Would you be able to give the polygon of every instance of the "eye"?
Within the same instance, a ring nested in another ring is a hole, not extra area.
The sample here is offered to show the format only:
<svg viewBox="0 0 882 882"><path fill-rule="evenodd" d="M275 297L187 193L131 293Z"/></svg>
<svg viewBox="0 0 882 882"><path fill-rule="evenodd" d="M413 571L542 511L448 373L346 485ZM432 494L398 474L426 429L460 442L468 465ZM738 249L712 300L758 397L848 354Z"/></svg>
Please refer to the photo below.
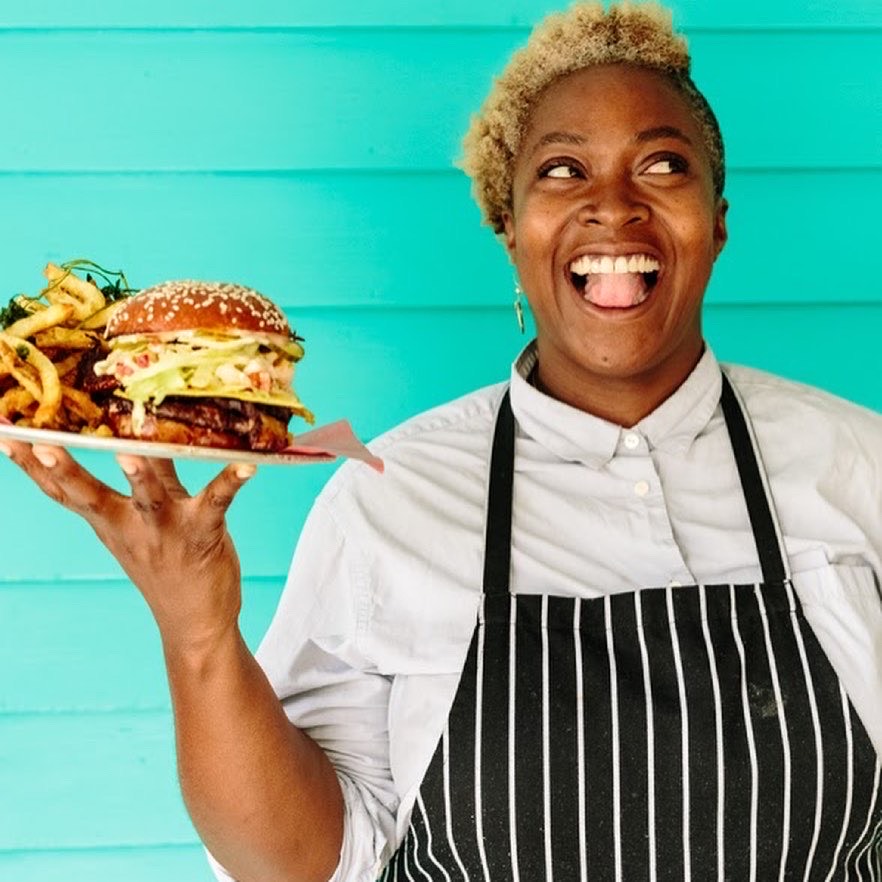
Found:
<svg viewBox="0 0 882 882"><path fill-rule="evenodd" d="M644 170L644 173L654 175L668 175L685 173L689 167L688 162L681 156L675 154L671 154L654 158Z"/></svg>
<svg viewBox="0 0 882 882"><path fill-rule="evenodd" d="M539 170L539 177L543 178L564 179L576 178L581 176L581 170L575 163L569 160L559 159L554 159L542 165Z"/></svg>

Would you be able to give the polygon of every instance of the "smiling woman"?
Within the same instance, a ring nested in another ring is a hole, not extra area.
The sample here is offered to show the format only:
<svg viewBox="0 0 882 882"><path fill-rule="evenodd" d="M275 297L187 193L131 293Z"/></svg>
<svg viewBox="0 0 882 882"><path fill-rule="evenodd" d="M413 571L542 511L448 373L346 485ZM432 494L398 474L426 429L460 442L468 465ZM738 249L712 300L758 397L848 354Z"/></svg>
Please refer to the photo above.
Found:
<svg viewBox="0 0 882 882"><path fill-rule="evenodd" d="M10 442L8 454L47 494L85 517L145 597L159 628L175 714L179 772L186 803L221 879L385 880L824 879L882 875L882 417L828 394L748 368L719 364L702 331L703 297L727 234L722 141L714 115L689 76L690 57L668 14L655 5L582 3L541 25L502 75L469 131L465 163L486 221L499 235L534 312L537 336L516 359L508 379L419 415L373 442L387 467L384 476L346 463L326 485L303 528L276 615L255 657L242 638L240 564L223 515L250 473L230 467L191 498L169 463L128 457L121 461L131 493L114 492L61 451Z"/></svg>
<svg viewBox="0 0 882 882"><path fill-rule="evenodd" d="M715 193L711 160L689 105L663 75L645 68L604 64L569 74L549 86L535 105L515 161L510 206L502 215L506 245L530 303L538 331L538 381L555 398L626 426L632 426L666 399L694 368L702 352L701 305L713 264L725 241L725 201Z"/></svg>

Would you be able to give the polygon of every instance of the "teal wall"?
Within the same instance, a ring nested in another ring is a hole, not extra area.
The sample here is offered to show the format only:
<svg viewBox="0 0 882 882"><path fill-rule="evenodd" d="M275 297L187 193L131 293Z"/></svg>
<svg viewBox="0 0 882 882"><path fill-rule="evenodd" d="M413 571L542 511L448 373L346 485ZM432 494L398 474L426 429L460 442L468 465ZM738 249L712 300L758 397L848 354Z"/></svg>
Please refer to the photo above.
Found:
<svg viewBox="0 0 882 882"><path fill-rule="evenodd" d="M547 0L457 0L425 4L407 0L128 0L0 2L0 259L3 302L16 291L36 291L44 262L86 255L124 270L141 286L178 275L248 282L283 303L308 345L297 388L324 423L345 415L366 439L418 410L504 376L521 342L511 310L511 278L503 252L480 222L463 177L451 167L460 136L501 62L548 6ZM877 353L882 332L882 279L878 266L882 165L882 7L880 0L679 0L674 8L696 54L695 74L718 111L729 146L730 244L720 261L707 302L707 333L718 355L810 381L882 411ZM12 882L210 879L177 792L168 699L157 640L147 609L83 524L41 499L9 463L0 462L0 878ZM230 517L246 574L243 626L252 646L269 620L303 516L331 466L264 470L245 488ZM83 460L121 488L118 471L110 458L92 453ZM192 465L185 473L194 486L212 470Z"/></svg>

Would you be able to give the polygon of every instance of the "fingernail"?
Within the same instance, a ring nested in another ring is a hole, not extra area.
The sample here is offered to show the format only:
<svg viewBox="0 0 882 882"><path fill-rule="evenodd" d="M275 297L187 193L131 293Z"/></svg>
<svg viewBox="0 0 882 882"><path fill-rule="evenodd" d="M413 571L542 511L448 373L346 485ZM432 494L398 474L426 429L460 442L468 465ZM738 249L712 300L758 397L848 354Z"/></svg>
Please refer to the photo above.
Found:
<svg viewBox="0 0 882 882"><path fill-rule="evenodd" d="M0 442L0 453L7 456L12 456L12 450L6 443Z"/></svg>
<svg viewBox="0 0 882 882"><path fill-rule="evenodd" d="M137 464L131 461L123 459L118 460L121 470L128 476L133 476L138 472L138 468Z"/></svg>
<svg viewBox="0 0 882 882"><path fill-rule="evenodd" d="M57 459L51 452L34 447L33 452L34 457L45 467L50 469L53 468L57 465Z"/></svg>
<svg viewBox="0 0 882 882"><path fill-rule="evenodd" d="M243 481L250 479L256 472L256 466L249 464L240 464L235 468L235 473L238 478Z"/></svg>

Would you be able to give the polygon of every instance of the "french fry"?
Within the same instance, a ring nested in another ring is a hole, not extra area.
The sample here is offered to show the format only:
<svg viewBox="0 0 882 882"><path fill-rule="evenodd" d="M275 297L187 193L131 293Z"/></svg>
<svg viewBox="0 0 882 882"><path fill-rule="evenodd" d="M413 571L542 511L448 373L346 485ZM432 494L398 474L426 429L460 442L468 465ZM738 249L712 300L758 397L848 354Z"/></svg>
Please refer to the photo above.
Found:
<svg viewBox="0 0 882 882"><path fill-rule="evenodd" d="M74 307L68 304L56 303L34 312L26 318L22 318L15 322L6 329L6 333L16 337L23 338L31 337L38 333L63 324L74 314Z"/></svg>
<svg viewBox="0 0 882 882"><path fill-rule="evenodd" d="M76 351L60 361L54 361L56 369L62 382L66 380L77 372L84 353L81 351Z"/></svg>
<svg viewBox="0 0 882 882"><path fill-rule="evenodd" d="M95 334L80 329L59 327L55 326L40 331L33 335L35 344L42 349L77 349L81 350L90 349L96 345L97 339Z"/></svg>
<svg viewBox="0 0 882 882"><path fill-rule="evenodd" d="M0 322L0 417L14 420L17 424L76 432L95 432L102 435L113 435L108 426L102 423L103 413L101 405L80 387L83 359L94 360L104 350L101 333L113 313L124 304L117 298L132 292L123 273L108 271L89 260L76 260L59 266L49 262L42 271L49 284L36 296L16 295L0 313L0 321L12 322L4 330ZM109 285L114 301L110 303L100 287L89 275L85 280L74 273L78 269L95 272Z"/></svg>
<svg viewBox="0 0 882 882"><path fill-rule="evenodd" d="M106 304L106 300L100 289L92 283L79 278L70 271L49 262L42 272L51 284L42 292L50 303L65 303L72 306L75 318L79 321L86 320L104 308Z"/></svg>
<svg viewBox="0 0 882 882"><path fill-rule="evenodd" d="M0 359L6 371L25 389L36 399L41 397L41 388L39 384L39 376L27 364L17 365L18 357L15 351L15 347L10 348L4 341L0 340Z"/></svg>
<svg viewBox="0 0 882 882"><path fill-rule="evenodd" d="M46 308L44 304L37 298L31 297L21 294L13 298L14 302L22 309L26 312L32 314Z"/></svg>
<svg viewBox="0 0 882 882"><path fill-rule="evenodd" d="M6 391L0 398L0 416L10 419L16 415L26 413L29 407L37 403L29 391L21 387L16 387Z"/></svg>
<svg viewBox="0 0 882 882"><path fill-rule="evenodd" d="M102 409L94 403L88 395L82 391L68 385L62 384L62 397L65 406L72 415L89 426L98 426L103 415Z"/></svg>
<svg viewBox="0 0 882 882"><path fill-rule="evenodd" d="M0 357L15 378L40 403L32 421L36 427L45 427L57 414L62 402L62 391L58 373L52 362L36 347L22 339L0 331ZM30 370L18 366L18 360ZM33 375L34 370L37 374L37 383Z"/></svg>
<svg viewBox="0 0 882 882"><path fill-rule="evenodd" d="M100 310L80 323L79 327L85 330L100 330L105 328L109 320L114 313L124 305L125 300L118 300L108 304Z"/></svg>

